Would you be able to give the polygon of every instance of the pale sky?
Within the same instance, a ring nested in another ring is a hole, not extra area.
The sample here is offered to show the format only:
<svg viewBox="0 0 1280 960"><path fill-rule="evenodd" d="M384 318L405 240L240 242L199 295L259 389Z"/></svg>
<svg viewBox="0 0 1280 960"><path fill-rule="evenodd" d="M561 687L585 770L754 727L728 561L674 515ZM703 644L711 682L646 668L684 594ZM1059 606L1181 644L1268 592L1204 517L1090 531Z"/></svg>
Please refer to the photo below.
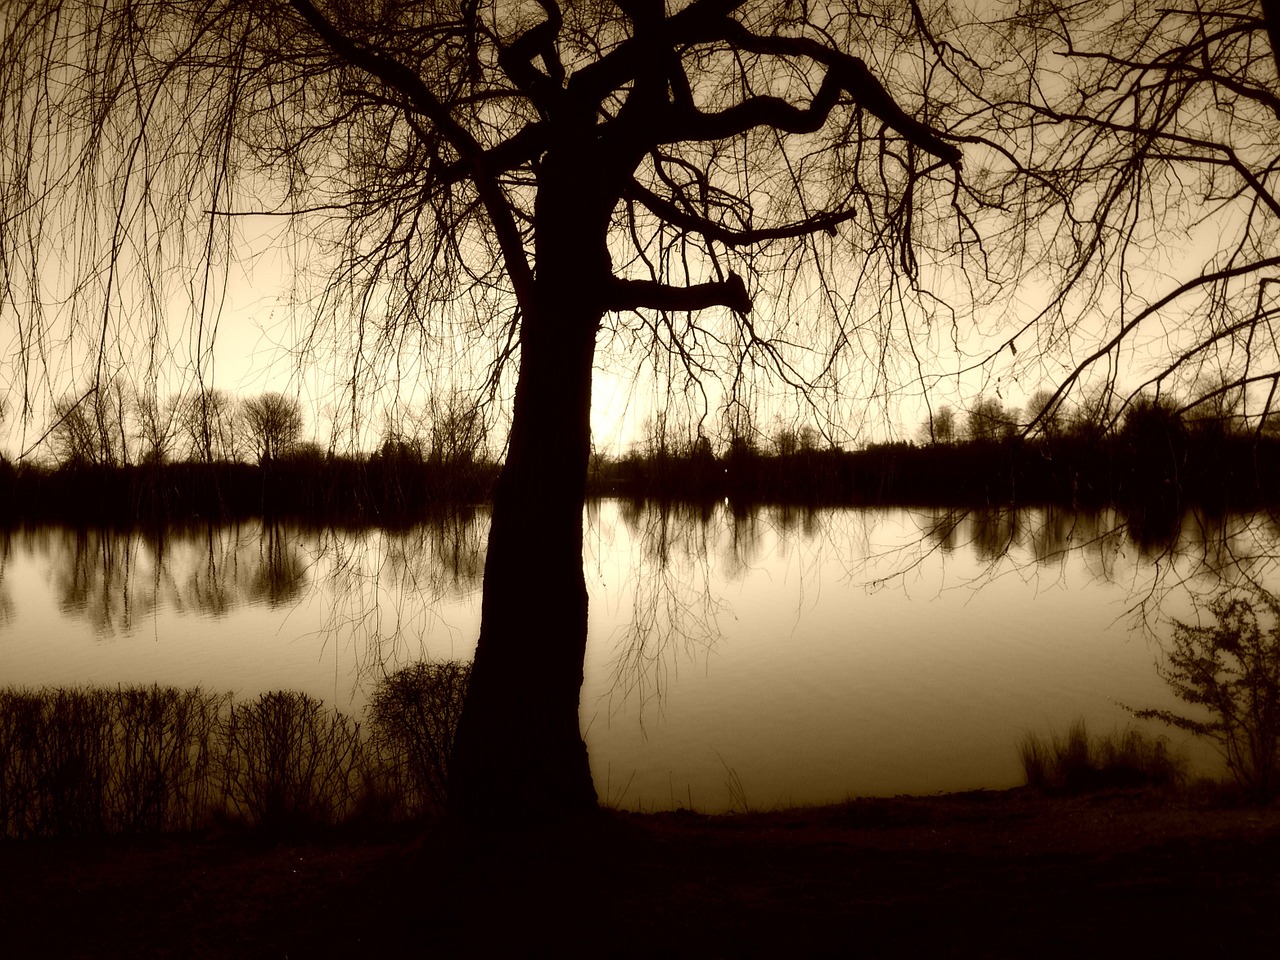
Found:
<svg viewBox="0 0 1280 960"><path fill-rule="evenodd" d="M300 398L307 421L306 434L328 447L336 418L348 424L350 367L345 367L353 330L340 330L320 339L305 358L294 353L312 326L314 302L306 286L321 265L312 250L281 241L280 219L255 217L237 221L236 262L226 268L225 291L216 281L209 291L176 288L171 311L180 316L202 297L208 308L202 330L186 320L171 323L166 348L149 358L146 331L134 330L131 339L107 343L108 366L127 366L136 381L144 380L149 366L158 371L161 395L192 391L199 381L244 397L271 390ZM951 331L934 327L922 343L923 364L929 374L969 373L944 377L930 386L932 406L947 403L961 410L978 395L997 396L1009 408L1021 408L1038 389L1054 386L1088 350L1089 331L1114 304L1081 305L1075 322L1081 335L1079 346L1056 357L1039 360L1034 333L1019 338L1017 360L1009 350L984 367L973 364L1010 330L1035 315L1047 292L1033 279L1005 290L986 312L962 320L953 342ZM29 449L47 429L51 404L65 394L82 391L92 379L99 353L84 338L66 337L64 330L47 335L35 371L24 374L17 362L17 319L10 310L0 317L0 396L6 415L0 430L0 450L12 458ZM640 438L643 424L662 403L665 384L652 376L642 357L601 352L594 387L593 428L597 449L620 454ZM366 395L357 405L364 419L355 428L359 448L370 450L383 427L382 412L398 403L421 404L428 392L475 385L465 373L468 365L441 347L423 359L409 349L398 372L382 370L383 383L361 374ZM888 400L874 398L861 408L846 403L835 411L835 439L851 444L916 437L926 413L917 384L901 371L891 374L902 392ZM1137 299L1150 300L1198 271L1214 250L1222 224L1211 219L1187 235L1186 244L1149 246L1145 263L1128 263L1128 280ZM1125 351L1126 375L1132 381L1157 358L1179 349L1177 316L1152 324L1155 335ZM791 423L796 411L779 389L765 388L757 395L756 428L769 434L779 419ZM75 250L79 230L73 220L63 225L70 246L44 258L84 264L85 250ZM704 429L714 437L719 431L720 383L707 383L710 418ZM20 416L23 379L32 390L32 416L25 422ZM61 294L56 264L44 280L46 293ZM146 279L132 276L133 291L146 290ZM113 303L117 314L128 314L129 304ZM165 269L181 272L183 264L167 264Z"/></svg>

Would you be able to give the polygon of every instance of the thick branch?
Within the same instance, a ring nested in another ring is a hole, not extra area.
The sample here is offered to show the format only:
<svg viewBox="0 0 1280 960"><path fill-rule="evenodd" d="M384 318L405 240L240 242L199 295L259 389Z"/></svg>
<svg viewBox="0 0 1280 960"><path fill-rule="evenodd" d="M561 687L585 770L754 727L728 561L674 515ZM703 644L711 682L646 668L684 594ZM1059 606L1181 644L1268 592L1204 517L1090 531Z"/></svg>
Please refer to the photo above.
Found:
<svg viewBox="0 0 1280 960"><path fill-rule="evenodd" d="M658 130L661 143L674 143L692 140L712 140L732 138L756 127L768 126L786 133L811 133L821 128L837 101L841 86L833 71L828 70L818 91L808 108L797 107L778 97L766 96L753 97L725 110L710 114L703 113L691 108L676 111L670 121L664 118Z"/></svg>
<svg viewBox="0 0 1280 960"><path fill-rule="evenodd" d="M499 64L508 77L523 91L528 94L545 114L553 105L552 101L561 94L566 74L556 47L563 21L561 10L554 0L537 0L547 15L546 20L529 29L498 55ZM533 60L540 57L548 73L541 73L534 65Z"/></svg>
<svg viewBox="0 0 1280 960"><path fill-rule="evenodd" d="M715 39L720 31L718 24L747 0L697 0L678 13L651 27L643 17L638 20L647 27L640 34L625 41L598 60L573 74L569 81L569 92L575 97L598 104L611 93L633 80L643 68L651 64L653 57L678 46Z"/></svg>
<svg viewBox="0 0 1280 960"><path fill-rule="evenodd" d="M606 308L611 311L650 309L669 311L696 311L715 306L725 306L743 314L751 312L752 302L742 278L731 272L727 280L709 282L683 287L667 285L654 281L613 279L608 290Z"/></svg>
<svg viewBox="0 0 1280 960"><path fill-rule="evenodd" d="M546 122L538 121L526 125L513 135L495 146L483 152L481 159L481 168L488 176L495 176L522 167L535 160L545 151L548 141ZM443 168L440 175L443 182L452 183L473 175L470 166L461 160Z"/></svg>
<svg viewBox="0 0 1280 960"><path fill-rule="evenodd" d="M742 247L775 240L791 239L821 232L834 234L839 225L855 218L855 211L851 209L815 215L802 221L777 227L737 230L711 220L686 212L671 202L633 181L626 189L625 196L636 201L666 223L685 231L695 233L728 247Z"/></svg>
<svg viewBox="0 0 1280 960"><path fill-rule="evenodd" d="M1260 0L1273 56L1273 60L1277 67L1277 82L1280 83L1280 0Z"/></svg>
<svg viewBox="0 0 1280 960"><path fill-rule="evenodd" d="M827 67L834 79L860 105L909 142L956 168L960 167L962 155L956 146L943 140L932 128L905 113L862 60L806 37L757 36L735 21L726 17L723 21L723 39L738 49L768 55L787 57L803 56Z"/></svg>

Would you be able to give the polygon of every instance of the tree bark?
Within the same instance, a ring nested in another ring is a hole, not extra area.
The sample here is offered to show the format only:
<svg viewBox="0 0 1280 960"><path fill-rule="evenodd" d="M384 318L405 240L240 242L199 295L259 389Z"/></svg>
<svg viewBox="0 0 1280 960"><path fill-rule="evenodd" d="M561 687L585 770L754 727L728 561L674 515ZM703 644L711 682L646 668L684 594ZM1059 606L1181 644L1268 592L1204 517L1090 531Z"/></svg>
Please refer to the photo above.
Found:
<svg viewBox="0 0 1280 960"><path fill-rule="evenodd" d="M467 819L503 823L577 816L596 810L597 801L578 718L587 632L588 601L583 573L582 526L590 442L591 381L595 344L611 270L605 242L610 204L605 197L584 197L583 184L592 180L580 164L570 164L557 175L550 157L544 166L536 212L537 262L534 303L522 305L521 356L507 459L495 489L485 571L481 633L451 762L449 810Z"/></svg>

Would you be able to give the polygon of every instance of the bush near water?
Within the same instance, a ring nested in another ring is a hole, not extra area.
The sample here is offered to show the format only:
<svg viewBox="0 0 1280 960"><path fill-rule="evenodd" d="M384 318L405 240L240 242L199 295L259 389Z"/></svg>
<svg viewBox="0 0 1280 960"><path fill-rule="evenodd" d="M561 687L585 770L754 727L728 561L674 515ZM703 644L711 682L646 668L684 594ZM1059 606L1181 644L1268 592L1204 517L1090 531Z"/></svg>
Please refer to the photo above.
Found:
<svg viewBox="0 0 1280 960"><path fill-rule="evenodd" d="M375 693L367 728L305 693L272 690L249 702L236 703L230 694L166 687L0 689L0 837L53 837L191 830L231 821L273 829L335 824L361 818L398 821L442 809L449 754L469 670L467 663L417 663L386 678Z"/></svg>

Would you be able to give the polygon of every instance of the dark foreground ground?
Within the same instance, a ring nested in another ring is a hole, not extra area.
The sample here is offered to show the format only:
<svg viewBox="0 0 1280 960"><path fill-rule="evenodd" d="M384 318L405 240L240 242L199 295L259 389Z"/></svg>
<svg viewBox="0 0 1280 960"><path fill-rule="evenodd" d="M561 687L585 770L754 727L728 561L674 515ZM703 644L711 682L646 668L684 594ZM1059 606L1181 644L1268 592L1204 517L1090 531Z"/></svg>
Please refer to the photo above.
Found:
<svg viewBox="0 0 1280 960"><path fill-rule="evenodd" d="M0 955L10 957L122 957L739 956L1272 956L1280 944L1280 809L1228 808L1148 793L1115 793L1054 800L1020 790L859 802L839 807L725 817L607 814L593 828L474 836L445 830L386 832L341 830L284 839L239 832L85 842L0 842Z"/></svg>

